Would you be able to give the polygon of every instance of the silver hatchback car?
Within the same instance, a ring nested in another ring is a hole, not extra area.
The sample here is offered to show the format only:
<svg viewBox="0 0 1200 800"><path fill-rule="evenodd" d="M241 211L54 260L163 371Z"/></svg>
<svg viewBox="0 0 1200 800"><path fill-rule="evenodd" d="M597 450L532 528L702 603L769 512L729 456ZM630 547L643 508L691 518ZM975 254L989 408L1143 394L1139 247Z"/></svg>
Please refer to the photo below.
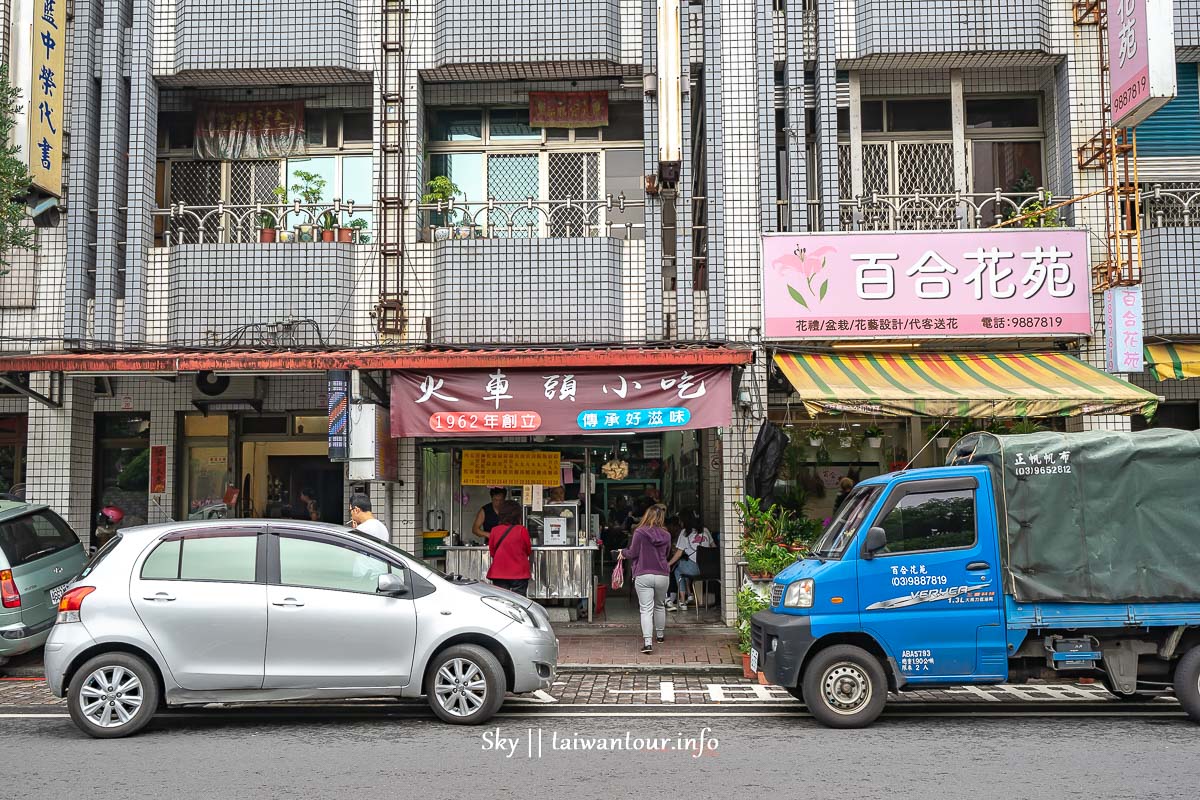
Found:
<svg viewBox="0 0 1200 800"><path fill-rule="evenodd" d="M496 587L440 574L408 553L376 539L337 526L305 522L250 520L213 520L126 529L98 551L60 601L57 619L45 647L46 680L55 696L67 696L70 715L79 728L96 738L117 738L139 731L161 706L340 698L426 696L436 716L450 723L481 724L497 713L507 691L522 693L550 687L559 649L545 610L536 603Z"/></svg>

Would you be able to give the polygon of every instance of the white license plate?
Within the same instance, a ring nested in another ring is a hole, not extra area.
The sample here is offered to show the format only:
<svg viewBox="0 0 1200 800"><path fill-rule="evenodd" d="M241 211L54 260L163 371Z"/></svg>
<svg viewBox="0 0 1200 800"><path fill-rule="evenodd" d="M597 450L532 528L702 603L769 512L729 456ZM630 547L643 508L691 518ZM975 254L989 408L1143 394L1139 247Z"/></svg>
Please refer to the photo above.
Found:
<svg viewBox="0 0 1200 800"><path fill-rule="evenodd" d="M50 599L52 604L57 605L69 587L69 583L65 583L50 590L49 593Z"/></svg>
<svg viewBox="0 0 1200 800"><path fill-rule="evenodd" d="M759 655L757 649L752 648L750 654L750 668L751 672L758 673Z"/></svg>

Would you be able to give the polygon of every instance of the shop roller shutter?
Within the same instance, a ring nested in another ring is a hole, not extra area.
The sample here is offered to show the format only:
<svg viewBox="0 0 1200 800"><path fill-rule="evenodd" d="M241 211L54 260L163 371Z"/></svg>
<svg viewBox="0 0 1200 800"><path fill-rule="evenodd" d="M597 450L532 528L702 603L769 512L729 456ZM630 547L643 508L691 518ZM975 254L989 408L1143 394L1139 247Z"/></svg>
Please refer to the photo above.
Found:
<svg viewBox="0 0 1200 800"><path fill-rule="evenodd" d="M1197 63L1177 63L1177 97L1153 114L1136 128L1138 157L1165 157L1200 156L1200 88L1197 76Z"/></svg>

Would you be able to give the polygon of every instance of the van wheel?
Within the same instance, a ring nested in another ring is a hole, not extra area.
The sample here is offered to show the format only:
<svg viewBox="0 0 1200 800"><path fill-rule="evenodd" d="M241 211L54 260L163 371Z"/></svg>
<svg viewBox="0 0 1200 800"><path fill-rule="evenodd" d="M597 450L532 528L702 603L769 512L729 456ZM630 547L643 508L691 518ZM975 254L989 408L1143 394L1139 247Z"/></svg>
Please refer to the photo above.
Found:
<svg viewBox="0 0 1200 800"><path fill-rule="evenodd" d="M1177 699L1187 714L1192 720L1200 722L1200 646L1195 646L1182 657L1175 670L1174 685Z"/></svg>
<svg viewBox="0 0 1200 800"><path fill-rule="evenodd" d="M75 672L68 689L68 708L71 718L82 731L95 738L119 738L131 735L142 729L152 718L159 704L159 688L155 673L143 659L128 653L113 652L99 655L88 660Z"/></svg>
<svg viewBox="0 0 1200 800"><path fill-rule="evenodd" d="M425 685L429 704L439 718L452 724L474 725L486 722L498 711L503 702L506 688L505 672L492 652L478 645L464 644L453 646L439 653L429 666Z"/></svg>
<svg viewBox="0 0 1200 800"><path fill-rule="evenodd" d="M818 652L807 665L802 683L804 700L810 712L823 725L835 728L861 728L869 725L878 718L886 702L887 686L886 674L876 658L861 648L848 645L837 645Z"/></svg>

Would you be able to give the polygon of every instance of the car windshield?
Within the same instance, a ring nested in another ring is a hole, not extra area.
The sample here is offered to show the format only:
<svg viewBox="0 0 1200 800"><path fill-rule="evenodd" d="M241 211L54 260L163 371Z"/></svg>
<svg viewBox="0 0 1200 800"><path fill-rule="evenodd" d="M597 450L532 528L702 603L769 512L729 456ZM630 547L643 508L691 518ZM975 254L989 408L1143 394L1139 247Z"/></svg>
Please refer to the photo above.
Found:
<svg viewBox="0 0 1200 800"><path fill-rule="evenodd" d="M80 544L78 538L68 525L56 515L47 511L39 511L0 523L0 547L11 566L16 567Z"/></svg>
<svg viewBox="0 0 1200 800"><path fill-rule="evenodd" d="M841 506L820 540L813 549L813 555L820 558L840 559L883 490L882 486L873 485L855 487Z"/></svg>

